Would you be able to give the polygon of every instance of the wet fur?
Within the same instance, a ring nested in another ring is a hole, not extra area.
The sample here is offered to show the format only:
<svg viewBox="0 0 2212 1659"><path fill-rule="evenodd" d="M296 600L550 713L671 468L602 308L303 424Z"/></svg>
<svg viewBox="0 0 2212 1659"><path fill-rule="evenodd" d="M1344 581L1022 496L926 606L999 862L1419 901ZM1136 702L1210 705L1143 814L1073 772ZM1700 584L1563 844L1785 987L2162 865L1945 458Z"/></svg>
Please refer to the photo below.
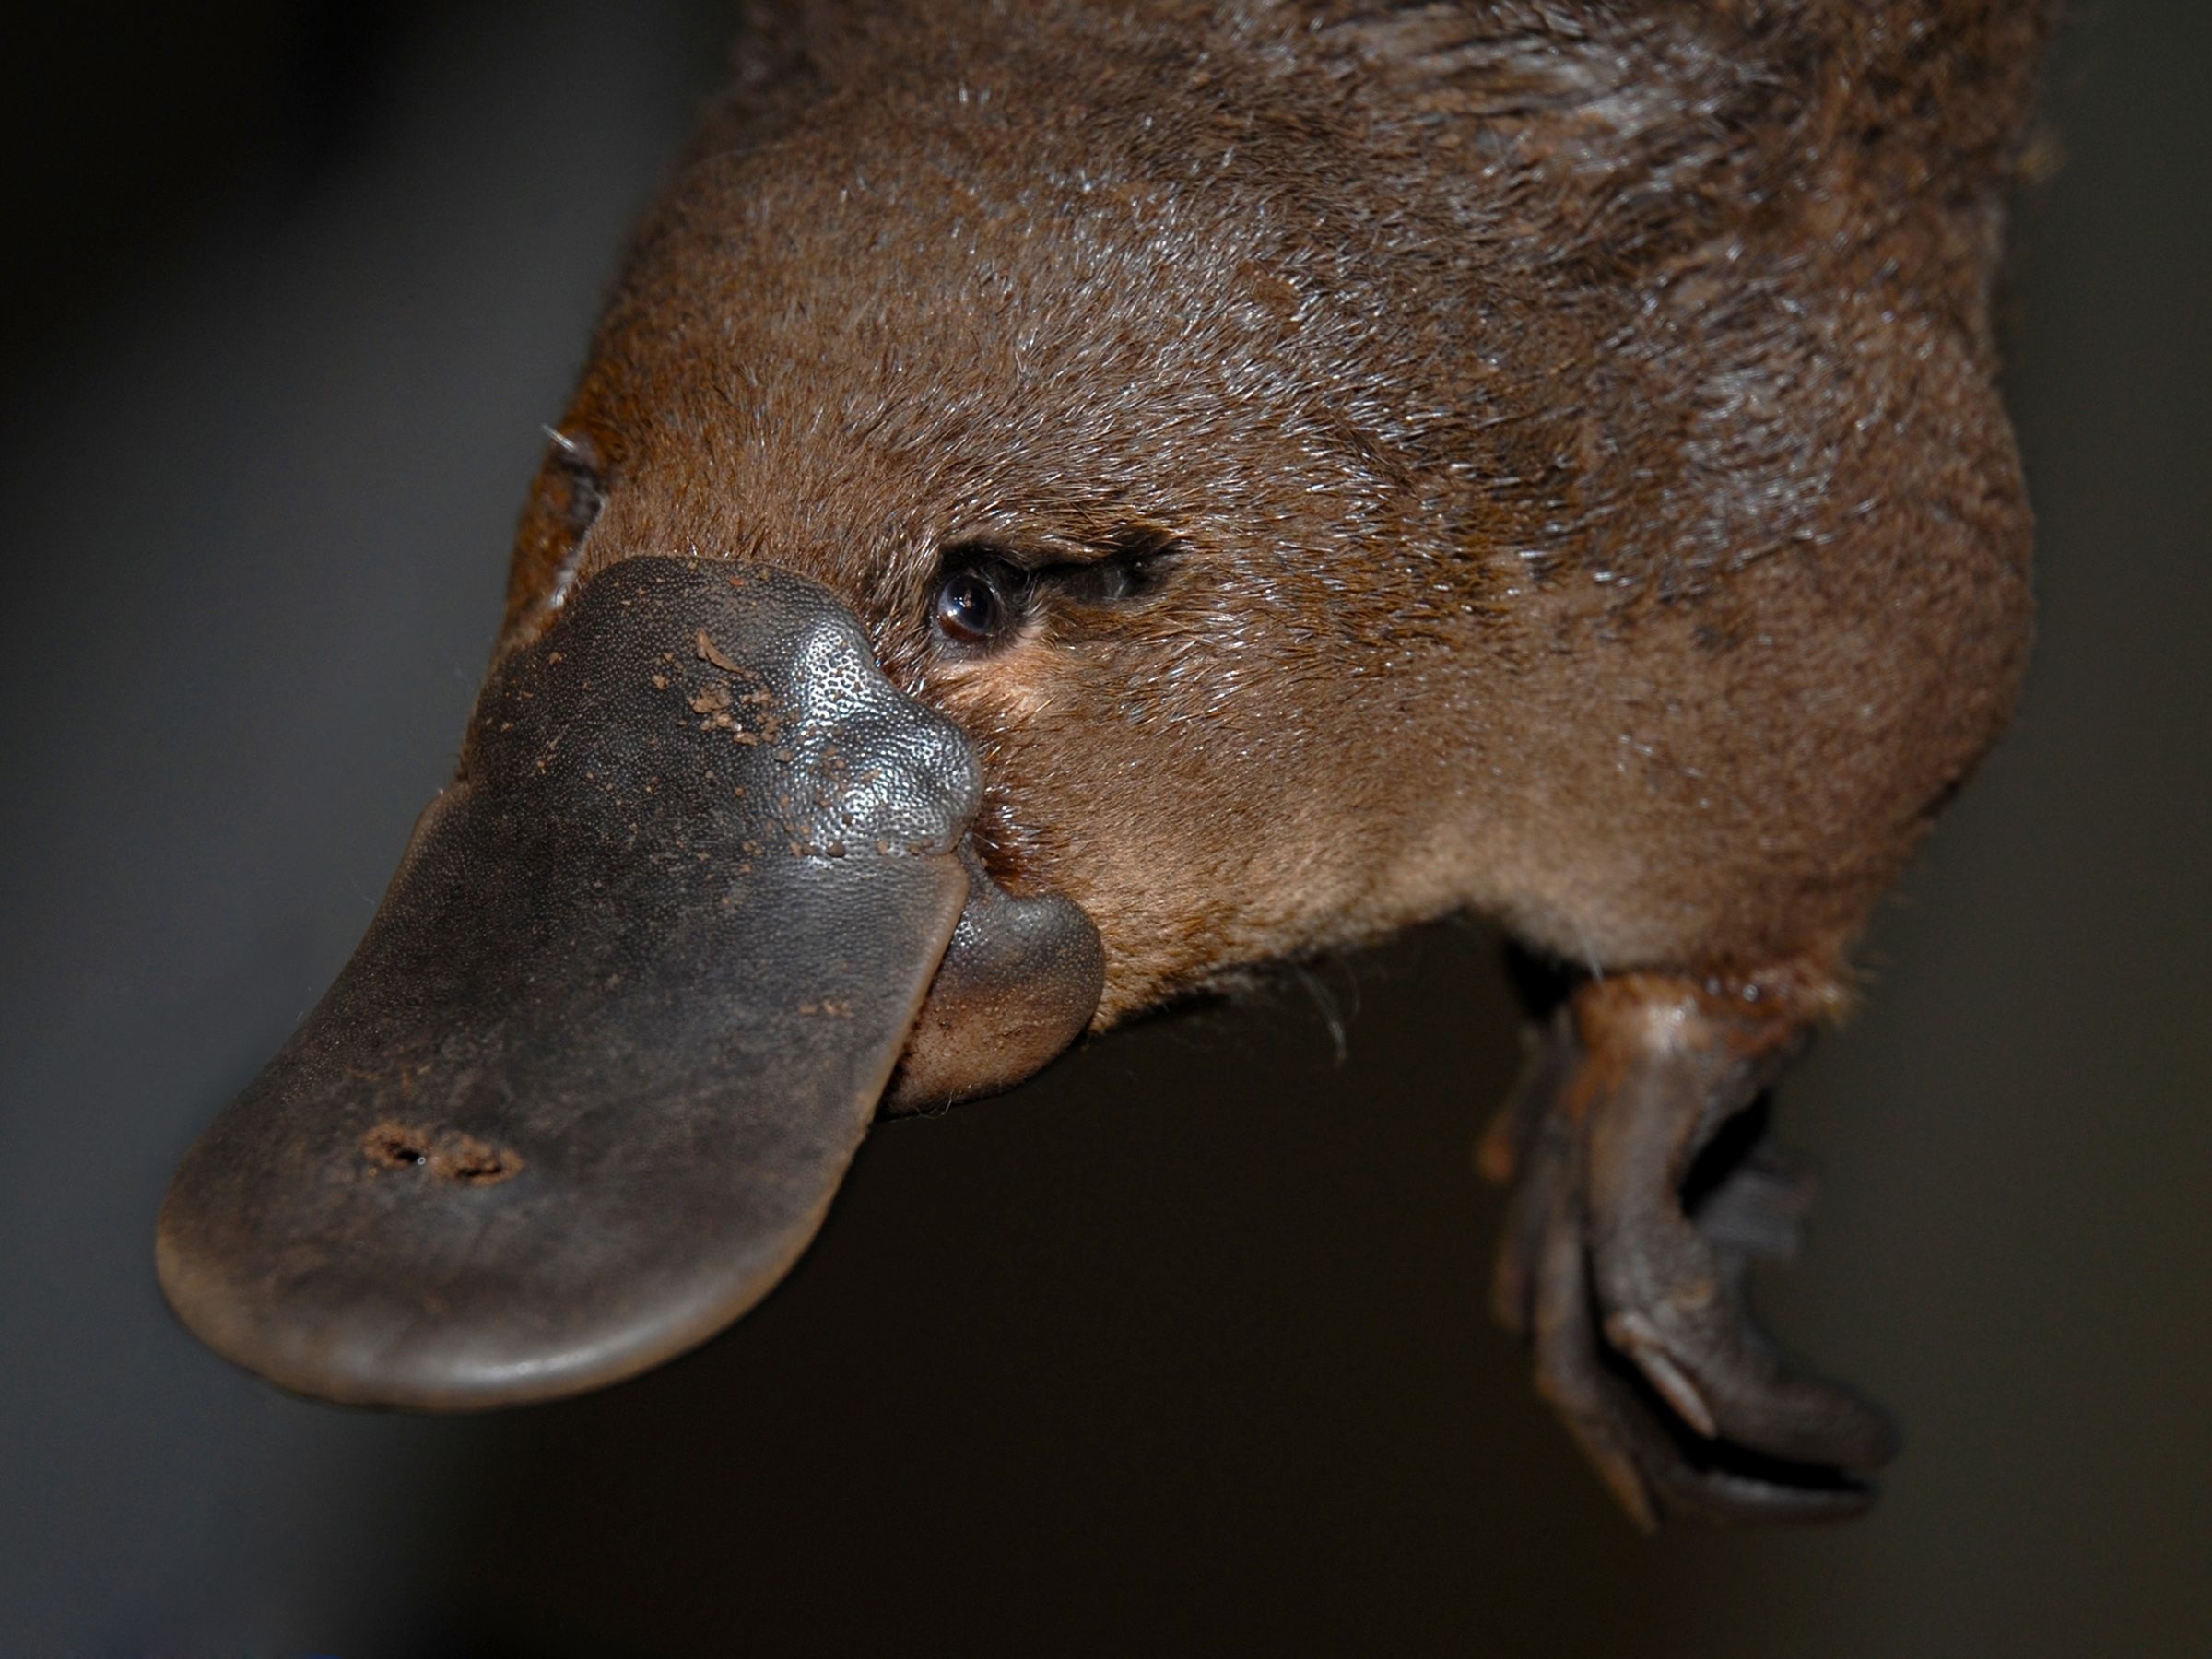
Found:
<svg viewBox="0 0 2212 1659"><path fill-rule="evenodd" d="M734 79L641 234L611 305L518 541L507 641L530 639L574 583L629 554L691 551L784 564L835 586L863 616L892 676L955 716L986 757L985 859L1011 889L1065 891L1098 923L1110 961L1100 1023L1255 961L1349 942L1463 906L1492 914L1538 947L1598 968L1833 974L1853 933L2008 714L2028 643L2030 514L1994 378L1988 315L2000 210L2053 6L1986 0L1527 0L1420 6L912 2L780 7L755 19ZM1112 557L1136 537L1157 550L1157 586L1124 604L1053 604L1008 650L964 659L932 640L927 600L945 547L985 544L1030 561Z"/></svg>

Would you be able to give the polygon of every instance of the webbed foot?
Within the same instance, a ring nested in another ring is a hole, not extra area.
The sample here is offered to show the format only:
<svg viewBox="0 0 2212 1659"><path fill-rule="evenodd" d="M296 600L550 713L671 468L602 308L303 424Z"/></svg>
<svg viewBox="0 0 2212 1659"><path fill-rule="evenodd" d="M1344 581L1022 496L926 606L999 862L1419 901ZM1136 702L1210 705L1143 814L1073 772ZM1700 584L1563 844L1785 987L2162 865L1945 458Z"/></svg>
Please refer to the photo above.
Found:
<svg viewBox="0 0 2212 1659"><path fill-rule="evenodd" d="M1895 1455L1896 1435L1885 1415L1853 1393L1795 1370L1754 1320L1745 1295L1749 1262L1794 1254L1797 1222L1811 1200L1810 1180L1766 1141L1765 1089L1804 1046L1810 1018L1785 995L1736 993L1670 975L1637 974L1582 983L1540 1025L1522 1078L1480 1149L1484 1172L1513 1188L1494 1288L1500 1318L1533 1344L1536 1382L1640 1525L1683 1514L1726 1522L1830 1519L1861 1512L1875 1496L1866 1477Z"/></svg>

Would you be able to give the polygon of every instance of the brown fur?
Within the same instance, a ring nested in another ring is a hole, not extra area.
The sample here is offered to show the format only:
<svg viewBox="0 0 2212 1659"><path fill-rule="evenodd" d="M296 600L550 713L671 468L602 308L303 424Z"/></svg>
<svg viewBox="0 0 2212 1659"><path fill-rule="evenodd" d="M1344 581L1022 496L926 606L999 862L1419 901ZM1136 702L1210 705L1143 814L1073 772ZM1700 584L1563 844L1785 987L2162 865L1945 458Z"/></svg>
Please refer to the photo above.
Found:
<svg viewBox="0 0 2212 1659"><path fill-rule="evenodd" d="M518 543L507 641L528 640L574 583L624 556L690 551L784 564L832 585L858 610L894 678L954 715L987 759L983 855L1011 889L1065 891L1098 923L1110 961L1100 1022L1255 960L1345 943L1465 906L1593 968L1752 972L1791 962L1827 974L1940 805L1994 738L2008 712L2029 638L2029 512L1994 372L1987 313L2000 206L2054 6L2047 0L1468 0L1447 5L860 1L793 6L758 20L735 77L640 236L567 418ZM932 641L927 601L944 547L985 542L1031 559L1102 557L1139 535L1167 550L1159 591L1126 605L1058 604L1008 651L967 660Z"/></svg>

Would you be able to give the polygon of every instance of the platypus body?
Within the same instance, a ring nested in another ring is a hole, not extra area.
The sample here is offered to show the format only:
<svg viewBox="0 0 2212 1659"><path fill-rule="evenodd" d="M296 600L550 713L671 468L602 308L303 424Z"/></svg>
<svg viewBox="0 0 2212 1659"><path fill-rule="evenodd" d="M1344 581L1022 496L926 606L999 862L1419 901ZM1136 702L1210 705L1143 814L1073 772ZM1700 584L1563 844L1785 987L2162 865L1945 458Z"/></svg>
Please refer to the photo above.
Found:
<svg viewBox="0 0 2212 1659"><path fill-rule="evenodd" d="M504 628L454 783L428 812L362 950L288 1047L186 1159L162 1215L159 1262L171 1301L215 1347L293 1388L346 1401L453 1407L535 1399L618 1379L703 1338L759 1300L809 1238L871 1116L1010 1086L1077 1037L1172 997L1463 909L1502 923L1535 970L1529 1067L1484 1157L1515 1190L1496 1291L1552 1399L1635 1515L1822 1516L1862 1507L1891 1436L1872 1407L1784 1364L1743 1309L1745 1264L1789 1247L1803 1185L1759 1135L1763 1091L1845 995L1853 935L2008 715L2030 639L2030 511L1994 375L1988 297L2053 0L1465 0L1453 4L857 1L763 10L743 36L736 74L639 234L522 522Z"/></svg>

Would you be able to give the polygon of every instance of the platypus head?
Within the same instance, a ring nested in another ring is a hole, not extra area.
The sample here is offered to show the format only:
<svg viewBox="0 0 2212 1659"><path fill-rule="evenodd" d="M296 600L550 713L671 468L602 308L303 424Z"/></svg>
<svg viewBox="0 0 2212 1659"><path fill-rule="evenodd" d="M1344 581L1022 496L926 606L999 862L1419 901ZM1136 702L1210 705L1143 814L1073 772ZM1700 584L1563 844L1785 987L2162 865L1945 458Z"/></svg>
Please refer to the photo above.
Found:
<svg viewBox="0 0 2212 1659"><path fill-rule="evenodd" d="M547 1397L618 1379L703 1339L764 1295L809 1239L875 1112L1006 1088L1093 1026L1265 957L1386 924L1412 766L1386 742L1406 694L1406 642L1463 625L1476 583L1406 528L1452 519L1422 459L1424 322L1374 248L1398 231L1361 211L1359 182L1328 171L1325 114L1276 86L1206 95L1202 42L1173 53L1100 18L1095 76L1078 89L1006 46L983 68L951 41L871 41L865 77L820 59L783 65L708 128L641 235L524 516L506 627L451 786L429 808L359 951L289 1044L187 1157L161 1216L159 1265L172 1304L218 1350L292 1388L345 1401L463 1407Z"/></svg>

